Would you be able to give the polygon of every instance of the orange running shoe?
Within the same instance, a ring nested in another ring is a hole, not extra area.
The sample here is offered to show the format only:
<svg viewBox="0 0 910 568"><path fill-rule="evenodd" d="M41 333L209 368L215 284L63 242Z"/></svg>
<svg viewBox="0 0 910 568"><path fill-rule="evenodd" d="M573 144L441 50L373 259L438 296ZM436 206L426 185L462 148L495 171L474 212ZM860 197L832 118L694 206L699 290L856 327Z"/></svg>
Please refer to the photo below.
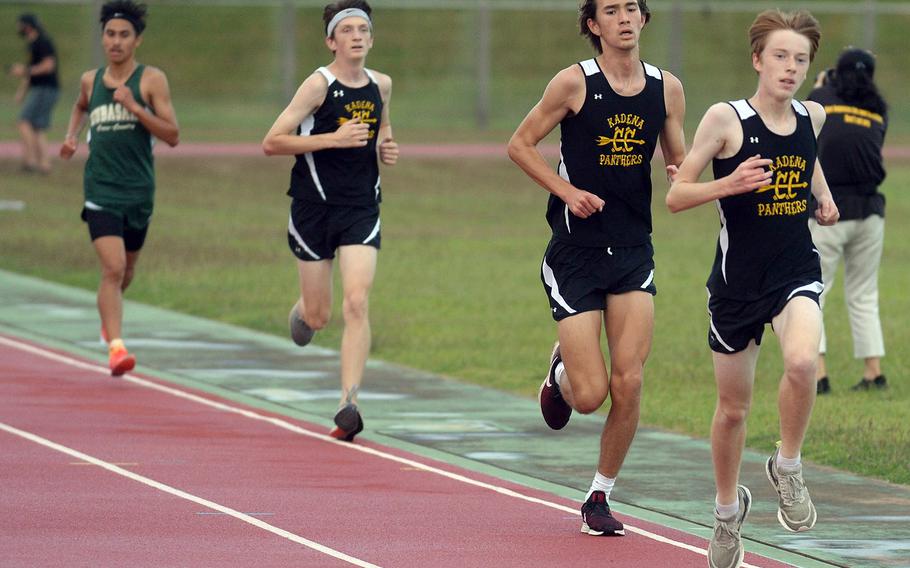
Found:
<svg viewBox="0 0 910 568"><path fill-rule="evenodd" d="M124 346L117 349L113 349L110 351L109 364L112 376L121 376L135 367L136 361L135 356L129 353Z"/></svg>

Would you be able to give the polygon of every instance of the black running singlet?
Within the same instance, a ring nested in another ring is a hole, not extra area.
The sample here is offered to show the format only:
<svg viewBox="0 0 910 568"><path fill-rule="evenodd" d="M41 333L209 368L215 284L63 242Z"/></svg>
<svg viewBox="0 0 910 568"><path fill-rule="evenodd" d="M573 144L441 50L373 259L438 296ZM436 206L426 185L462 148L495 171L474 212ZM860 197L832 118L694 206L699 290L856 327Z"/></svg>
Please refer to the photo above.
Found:
<svg viewBox="0 0 910 568"><path fill-rule="evenodd" d="M292 170L288 195L297 199L334 205L371 205L380 201L380 181L376 147L383 107L380 91L372 71L365 70L371 81L363 87L351 88L339 82L333 74L323 66L316 70L324 76L328 84L326 98L313 115L308 116L298 128L298 135L313 135L334 132L346 121L358 118L369 127L369 138L367 146L356 148L326 149L298 155Z"/></svg>
<svg viewBox="0 0 910 568"><path fill-rule="evenodd" d="M651 223L651 160L667 115L665 106L663 77L661 70L642 61L646 81L642 92L632 96L621 96L613 90L594 58L579 63L585 75L586 94L584 103L578 113L562 120L559 175L577 188L596 194L605 201L604 210L584 219L575 217L563 201L551 194L548 205L547 218L555 239L578 246L636 246L650 242Z"/></svg>
<svg viewBox="0 0 910 568"><path fill-rule="evenodd" d="M793 133L786 136L776 134L767 128L759 115L745 99L731 102L740 119L743 133L742 147L737 154L729 158L713 160L714 179L719 179L729 175L747 158L756 155L773 160L771 184L749 193L726 197L716 201L721 225L714 264L707 285L712 296L743 301L754 300L804 277L820 275L819 257L814 248L807 222L809 217L812 176L816 161L817 144L811 117L803 104L794 100L792 106L797 125Z"/></svg>

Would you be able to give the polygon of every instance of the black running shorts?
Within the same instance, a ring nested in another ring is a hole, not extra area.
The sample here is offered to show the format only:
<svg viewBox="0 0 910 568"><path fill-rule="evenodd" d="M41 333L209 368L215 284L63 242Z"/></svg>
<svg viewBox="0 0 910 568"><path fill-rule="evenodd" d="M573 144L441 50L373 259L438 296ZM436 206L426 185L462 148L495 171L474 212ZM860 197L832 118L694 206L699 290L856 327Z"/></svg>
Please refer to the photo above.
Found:
<svg viewBox="0 0 910 568"><path fill-rule="evenodd" d="M87 224L92 242L102 236L115 236L123 238L126 252L134 252L140 250L143 246L148 232L149 224L140 229L130 227L125 216L112 211L83 208L81 217Z"/></svg>
<svg viewBox="0 0 910 568"><path fill-rule="evenodd" d="M789 301L798 296L805 296L819 303L819 297L823 289L822 283L820 279L798 281L774 291L754 301L740 301L711 296L709 291L708 307L710 318L708 334L708 342L711 349L717 353L730 354L744 350L753 339L760 346L765 324L771 322L784 308Z"/></svg>
<svg viewBox="0 0 910 568"><path fill-rule="evenodd" d="M607 295L624 293L639 290L653 295L657 293L654 278L653 246L649 243L633 247L579 247L551 239L545 253L541 268L541 279L548 297L553 318L557 321L578 313L606 309Z"/></svg>
<svg viewBox="0 0 910 568"><path fill-rule="evenodd" d="M349 245L366 245L379 249L381 240L379 204L359 207L331 205L293 199L290 208L290 215L288 229L288 243L291 250L298 259L305 261L313 261L333 259L337 247Z"/></svg>

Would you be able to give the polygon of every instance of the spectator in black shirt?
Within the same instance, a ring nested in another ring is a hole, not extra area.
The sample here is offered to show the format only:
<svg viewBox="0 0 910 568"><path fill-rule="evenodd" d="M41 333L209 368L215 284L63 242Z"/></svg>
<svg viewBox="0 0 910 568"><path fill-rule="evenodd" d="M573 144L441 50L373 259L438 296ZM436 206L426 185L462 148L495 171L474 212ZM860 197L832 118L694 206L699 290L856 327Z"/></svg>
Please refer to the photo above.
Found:
<svg viewBox="0 0 910 568"><path fill-rule="evenodd" d="M840 56L836 68L821 73L809 98L825 106L828 118L818 140L819 159L841 216L835 226L821 226L810 219L810 227L814 242L820 254L825 289L821 297L822 307L833 284L838 264L843 259L845 266L845 294L854 346L854 356L865 360L863 378L851 389L856 390L882 389L888 386L879 361L885 353L878 304L878 271L883 247L885 198L878 190L885 177L882 154L882 148L888 123L887 106L874 81L875 58L869 51L848 47ZM830 391L825 363L826 340L823 332L817 371L817 392L822 395Z"/></svg>
<svg viewBox="0 0 910 568"><path fill-rule="evenodd" d="M28 43L30 61L28 65L18 63L10 66L10 75L22 79L16 94L16 101L23 104L19 118L18 127L23 147L23 170L46 173L50 171L50 158L47 148L46 131L49 127L51 114L59 93L57 71L58 65L56 53L53 43L40 24L35 15L26 13L18 17L18 32Z"/></svg>

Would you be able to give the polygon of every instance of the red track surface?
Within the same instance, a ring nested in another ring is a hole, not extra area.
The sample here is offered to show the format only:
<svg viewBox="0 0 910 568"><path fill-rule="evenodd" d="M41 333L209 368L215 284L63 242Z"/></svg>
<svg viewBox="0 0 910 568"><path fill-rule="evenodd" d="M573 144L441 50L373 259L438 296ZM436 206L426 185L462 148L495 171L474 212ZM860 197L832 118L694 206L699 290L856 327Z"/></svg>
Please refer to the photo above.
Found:
<svg viewBox="0 0 910 568"><path fill-rule="evenodd" d="M524 566L704 567L707 561L701 554L630 531L623 538L596 538L579 534L579 516L558 508L559 504L577 510L573 501L369 443L346 444L303 433L105 375L92 365L12 347L18 340L0 338L0 422L123 468L128 471L235 510L298 536L373 565L413 567ZM81 460L4 430L0 434L0 566L347 566L351 564L257 526ZM627 517L624 522L679 542L704 548L705 540ZM424 468L422 464L555 504L536 503L450 478ZM747 563L777 568L786 565L748 554ZM199 392L194 395L239 409L244 407ZM319 427L281 419L290 424L321 434ZM255 409L245 409L261 416L281 418ZM150 384L166 384L144 377Z"/></svg>

